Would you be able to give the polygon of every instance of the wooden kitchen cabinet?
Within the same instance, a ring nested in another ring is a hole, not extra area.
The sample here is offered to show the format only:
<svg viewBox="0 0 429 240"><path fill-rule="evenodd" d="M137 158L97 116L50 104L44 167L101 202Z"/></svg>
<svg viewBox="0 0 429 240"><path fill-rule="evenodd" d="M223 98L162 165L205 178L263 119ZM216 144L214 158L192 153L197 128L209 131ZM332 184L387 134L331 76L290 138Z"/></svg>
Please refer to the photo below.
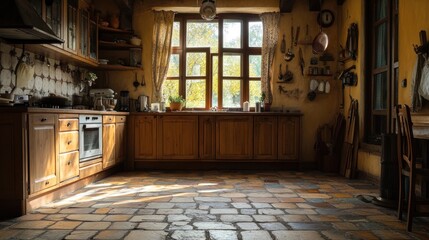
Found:
<svg viewBox="0 0 429 240"><path fill-rule="evenodd" d="M126 158L125 156L126 150L125 152L126 146L126 116L116 116L115 121L115 152L116 156L115 157L115 162L118 163L122 162Z"/></svg>
<svg viewBox="0 0 429 240"><path fill-rule="evenodd" d="M115 125L115 116L103 116L103 124L102 139L103 158L102 156L103 169L105 169L115 165L115 142L116 144L115 137L115 132L116 134Z"/></svg>
<svg viewBox="0 0 429 240"><path fill-rule="evenodd" d="M301 118L292 116L280 116L278 119L278 158L285 161L298 161L300 156L300 146Z"/></svg>
<svg viewBox="0 0 429 240"><path fill-rule="evenodd" d="M253 117L249 116L216 116L216 159L231 159L240 160L251 159L253 155Z"/></svg>
<svg viewBox="0 0 429 240"><path fill-rule="evenodd" d="M199 158L202 159L215 159L215 155L216 147L215 149L216 132L216 128L215 117L213 116L199 116Z"/></svg>
<svg viewBox="0 0 429 240"><path fill-rule="evenodd" d="M144 116L136 116L134 120L134 127L133 131L134 139L134 159L138 160L151 159L157 159L156 149L157 145L156 143L157 139L157 120L155 115L146 115Z"/></svg>
<svg viewBox="0 0 429 240"><path fill-rule="evenodd" d="M254 155L254 159L277 159L277 116L254 116L254 131L253 129L254 136L253 147Z"/></svg>
<svg viewBox="0 0 429 240"><path fill-rule="evenodd" d="M30 193L34 193L56 185L59 180L58 173L59 175L59 166L57 163L57 156L59 152L58 135L57 129L58 123L58 116L55 114L28 114L29 128L29 153L29 175Z"/></svg>
<svg viewBox="0 0 429 240"><path fill-rule="evenodd" d="M159 159L198 159L198 116L158 116L157 137L157 151Z"/></svg>

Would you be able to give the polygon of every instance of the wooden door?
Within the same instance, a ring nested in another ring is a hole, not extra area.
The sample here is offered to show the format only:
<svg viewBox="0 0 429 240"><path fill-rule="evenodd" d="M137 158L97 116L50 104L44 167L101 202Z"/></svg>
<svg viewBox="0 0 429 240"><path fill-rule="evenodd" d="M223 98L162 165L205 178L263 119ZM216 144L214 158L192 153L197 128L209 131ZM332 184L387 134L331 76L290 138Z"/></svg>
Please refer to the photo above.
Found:
<svg viewBox="0 0 429 240"><path fill-rule="evenodd" d="M134 137L133 142L134 140L134 160L155 159L157 158L156 149L156 143L157 137L156 133L157 125L157 120L155 115L147 115L143 116L136 116L134 119L134 128L133 133Z"/></svg>
<svg viewBox="0 0 429 240"><path fill-rule="evenodd" d="M215 152L216 148L215 147L216 133L215 120L214 116L199 116L199 158L202 159L215 159Z"/></svg>
<svg viewBox="0 0 429 240"><path fill-rule="evenodd" d="M57 126L57 115L53 114L29 114L29 171L30 193L34 193L47 188L54 186L58 183L59 166L57 163L57 156L59 152L59 147L56 139L58 139L56 130Z"/></svg>
<svg viewBox="0 0 429 240"><path fill-rule="evenodd" d="M283 160L292 161L298 161L300 156L300 117L288 116L289 117L281 116L278 120L278 158Z"/></svg>
<svg viewBox="0 0 429 240"><path fill-rule="evenodd" d="M158 119L158 136L157 147L159 159L198 159L198 116L160 116Z"/></svg>
<svg viewBox="0 0 429 240"><path fill-rule="evenodd" d="M254 159L277 159L277 116L255 116L254 119L254 139L253 143Z"/></svg>
<svg viewBox="0 0 429 240"><path fill-rule="evenodd" d="M116 140L115 148L116 158L115 156L116 162L116 163L121 162L125 159L125 139L126 141L125 135L125 131L126 127L125 122L117 122L115 128L116 133L115 134L115 142Z"/></svg>
<svg viewBox="0 0 429 240"><path fill-rule="evenodd" d="M103 143L102 149L103 147L103 155L102 159L103 165L103 169L113 166L115 163L115 123L104 123L103 126L103 133L102 131L103 138L102 145Z"/></svg>
<svg viewBox="0 0 429 240"><path fill-rule="evenodd" d="M251 159L253 154L252 148L253 144L253 117L249 116L216 116L216 159L234 159L238 160L243 159Z"/></svg>

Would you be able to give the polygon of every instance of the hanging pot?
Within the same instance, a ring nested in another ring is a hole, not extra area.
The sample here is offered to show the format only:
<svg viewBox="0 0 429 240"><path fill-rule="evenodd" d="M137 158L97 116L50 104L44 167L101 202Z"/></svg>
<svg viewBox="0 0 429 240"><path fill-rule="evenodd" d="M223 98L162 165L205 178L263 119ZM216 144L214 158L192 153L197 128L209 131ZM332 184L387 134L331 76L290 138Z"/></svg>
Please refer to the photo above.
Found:
<svg viewBox="0 0 429 240"><path fill-rule="evenodd" d="M327 49L329 41L328 35L321 29L319 33L314 39L312 45L312 49L314 54L320 54L324 52Z"/></svg>

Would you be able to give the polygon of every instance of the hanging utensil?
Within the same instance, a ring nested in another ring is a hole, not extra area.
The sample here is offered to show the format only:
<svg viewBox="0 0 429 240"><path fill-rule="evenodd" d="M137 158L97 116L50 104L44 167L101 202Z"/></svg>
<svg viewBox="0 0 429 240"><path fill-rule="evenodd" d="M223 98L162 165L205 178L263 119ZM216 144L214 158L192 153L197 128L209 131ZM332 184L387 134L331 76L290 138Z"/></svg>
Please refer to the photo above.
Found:
<svg viewBox="0 0 429 240"><path fill-rule="evenodd" d="M299 36L300 30L300 26L298 26L297 29L294 42L294 46L297 46Z"/></svg>
<svg viewBox="0 0 429 240"><path fill-rule="evenodd" d="M141 86L145 86L146 85L145 81L144 72L142 75L141 83L140 84Z"/></svg>
<svg viewBox="0 0 429 240"><path fill-rule="evenodd" d="M283 33L283 38L281 42L281 46L280 49L282 54L285 54L286 50L285 33L284 35Z"/></svg>
<svg viewBox="0 0 429 240"><path fill-rule="evenodd" d="M303 77L304 75L305 61L304 62L303 53L301 47L299 49L299 60L301 71Z"/></svg>
<svg viewBox="0 0 429 240"><path fill-rule="evenodd" d="M291 43L290 47L284 57L286 62L292 61L295 55L294 54L292 50L293 50L294 35L293 26L291 28Z"/></svg>
<svg viewBox="0 0 429 240"><path fill-rule="evenodd" d="M324 32L323 31L321 27L319 34L314 38L312 45L312 49L314 54L318 54L322 53L327 49L329 41L329 39L326 33Z"/></svg>
<svg viewBox="0 0 429 240"><path fill-rule="evenodd" d="M137 79L137 73L135 73L135 79L133 83L134 88L135 86L135 91L137 91L138 87L139 85L140 87L140 84L138 80Z"/></svg>
<svg viewBox="0 0 429 240"><path fill-rule="evenodd" d="M282 66L282 64L280 64L279 69L279 73L278 77L279 81L283 81Z"/></svg>
<svg viewBox="0 0 429 240"><path fill-rule="evenodd" d="M284 80L285 82L289 82L293 80L293 74L290 70L289 72L288 66L286 63L286 71L284 76Z"/></svg>

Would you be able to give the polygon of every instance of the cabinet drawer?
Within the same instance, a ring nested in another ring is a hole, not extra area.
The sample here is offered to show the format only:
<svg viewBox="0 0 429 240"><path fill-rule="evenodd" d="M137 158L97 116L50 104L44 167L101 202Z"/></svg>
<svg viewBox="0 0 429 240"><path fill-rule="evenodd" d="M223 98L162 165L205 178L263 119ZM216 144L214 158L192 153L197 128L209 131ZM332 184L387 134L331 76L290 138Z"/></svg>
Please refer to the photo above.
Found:
<svg viewBox="0 0 429 240"><path fill-rule="evenodd" d="M103 116L103 123L115 123L115 116Z"/></svg>
<svg viewBox="0 0 429 240"><path fill-rule="evenodd" d="M79 173L80 179L93 175L102 171L103 170L102 166L102 162L100 162L80 168L80 172Z"/></svg>
<svg viewBox="0 0 429 240"><path fill-rule="evenodd" d="M126 122L126 116L115 116L115 122L118 123L122 123Z"/></svg>
<svg viewBox="0 0 429 240"><path fill-rule="evenodd" d="M59 122L59 130L62 131L77 131L79 127L78 123L79 125L78 119L60 119Z"/></svg>
<svg viewBox="0 0 429 240"><path fill-rule="evenodd" d="M71 132L60 132L59 135L59 140L60 138L59 145L59 149L60 153L70 152L71 151L78 150L79 148L78 131L73 131Z"/></svg>
<svg viewBox="0 0 429 240"><path fill-rule="evenodd" d="M55 124L55 115L51 114L30 114L29 117L29 122L32 124Z"/></svg>
<svg viewBox="0 0 429 240"><path fill-rule="evenodd" d="M35 181L31 192L34 193L45 189L56 185L58 180L56 175L54 174L50 175L48 175Z"/></svg>
<svg viewBox="0 0 429 240"><path fill-rule="evenodd" d="M79 175L79 152L77 151L76 151L68 153L60 154L59 159L59 166L60 170L59 174L60 182L64 181L65 180L70 179Z"/></svg>

